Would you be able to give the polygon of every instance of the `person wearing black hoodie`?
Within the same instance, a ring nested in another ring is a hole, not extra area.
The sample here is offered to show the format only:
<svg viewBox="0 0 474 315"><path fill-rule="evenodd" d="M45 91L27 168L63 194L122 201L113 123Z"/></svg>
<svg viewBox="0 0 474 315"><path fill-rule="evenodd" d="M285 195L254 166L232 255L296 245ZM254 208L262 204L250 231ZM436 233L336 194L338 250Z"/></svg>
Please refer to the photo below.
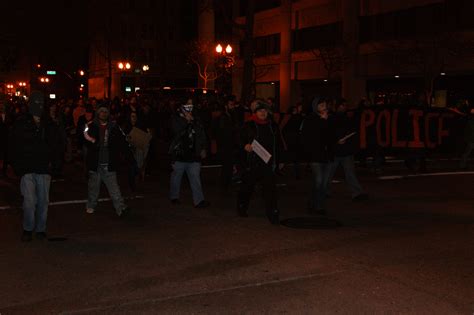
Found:
<svg viewBox="0 0 474 315"><path fill-rule="evenodd" d="M30 96L29 105L29 112L19 117L15 123L11 132L10 144L11 148L11 161L14 171L21 179L20 183L21 193L23 197L23 230L22 241L31 241L33 232L35 232L36 239L42 240L46 238L46 228L49 200L49 194L51 179L51 166L54 162L53 159L58 156L53 154L60 146L60 142L50 121L46 119L42 119L44 112L44 94L38 91L33 91Z"/></svg>
<svg viewBox="0 0 474 315"><path fill-rule="evenodd" d="M129 213L130 209L124 202L117 180L117 172L119 165L119 158L123 153L130 163L135 163L130 146L126 140L126 136L117 124L109 120L110 114L107 107L103 106L98 108L96 118L87 124L83 132L87 147L86 162L89 177L88 184L88 199L86 212L90 214L94 213L96 208L100 191L101 182L104 182L108 190L114 205L116 212L119 217L123 217Z"/></svg>
<svg viewBox="0 0 474 315"><path fill-rule="evenodd" d="M333 149L335 141L335 137L333 127L329 119L328 107L324 99L315 98L312 104L313 109L313 113L306 118L303 122L301 131L302 137L303 149L308 160L311 164L314 180L309 205L310 213L314 213L322 215L326 214L325 204L327 191L327 183L329 175L330 165L334 158L334 154Z"/></svg>
<svg viewBox="0 0 474 315"><path fill-rule="evenodd" d="M328 181L328 193L329 191L329 187L337 169L340 164L343 168L346 182L352 193L352 200L357 201L368 199L368 195L364 193L355 173L354 156L357 150L356 131L355 133L356 127L353 121L347 116L347 105L345 99L340 99L336 105L336 111L331 119L334 127L335 138L337 142L334 147L334 151L335 157L330 166Z"/></svg>
<svg viewBox="0 0 474 315"><path fill-rule="evenodd" d="M281 144L281 137L278 126L270 120L268 105L262 102L257 102L254 113L249 121L245 123L242 134L242 146L247 154L247 166L245 171L242 176L242 181L238 195L237 208L239 216L246 218L251 196L254 190L255 184L260 181L262 182L266 213L267 217L272 224L279 225L279 211L277 207L276 180L275 172L277 165L277 160L280 152ZM269 160L265 162L262 158L255 153L255 142L258 142L271 156Z"/></svg>
<svg viewBox="0 0 474 315"><path fill-rule="evenodd" d="M172 120L172 127L173 139L169 149L172 162L172 171L170 179L170 191L169 196L172 204L180 204L179 198L182 178L186 172L191 187L194 205L197 208L205 208L209 206L209 202L205 200L202 188L200 172L201 172L201 161L206 158L207 152L207 141L204 129L198 114L196 116L196 109L190 99L188 102L180 107L177 113Z"/></svg>
<svg viewBox="0 0 474 315"><path fill-rule="evenodd" d="M231 185L236 152L235 151L237 141L236 141L238 129L234 109L234 103L230 99L225 106L224 112L223 112L218 121L218 129L216 135L218 154L222 163L221 180L220 182L222 191L226 192Z"/></svg>

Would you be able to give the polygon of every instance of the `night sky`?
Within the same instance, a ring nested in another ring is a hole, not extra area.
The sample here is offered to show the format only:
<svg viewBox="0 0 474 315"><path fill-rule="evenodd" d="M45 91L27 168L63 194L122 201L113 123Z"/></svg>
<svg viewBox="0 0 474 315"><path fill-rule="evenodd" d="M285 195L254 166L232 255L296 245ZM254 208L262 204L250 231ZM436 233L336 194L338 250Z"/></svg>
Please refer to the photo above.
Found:
<svg viewBox="0 0 474 315"><path fill-rule="evenodd" d="M2 30L0 37L1 43L24 50L32 57L31 61L57 65L65 69L74 68L87 61L87 43L89 35L87 24L87 1L48 0L32 2L10 1L4 4L2 10L5 13L0 20L0 26Z"/></svg>

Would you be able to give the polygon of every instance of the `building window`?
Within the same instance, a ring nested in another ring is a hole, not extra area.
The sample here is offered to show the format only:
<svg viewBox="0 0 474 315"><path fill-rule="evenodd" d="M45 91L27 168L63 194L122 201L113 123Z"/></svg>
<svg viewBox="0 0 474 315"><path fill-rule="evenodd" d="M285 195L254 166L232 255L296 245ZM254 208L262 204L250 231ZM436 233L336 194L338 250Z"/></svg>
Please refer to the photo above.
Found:
<svg viewBox="0 0 474 315"><path fill-rule="evenodd" d="M306 28L301 29L293 31L293 51L301 51L314 49L322 47L333 46L339 45L342 41L342 22L337 22L339 23L335 23Z"/></svg>
<svg viewBox="0 0 474 315"><path fill-rule="evenodd" d="M436 34L446 29L446 19L445 6L442 2L436 4L404 10L371 16L365 16L360 18L360 41L363 43L373 41L390 40L405 39L409 38Z"/></svg>
<svg viewBox="0 0 474 315"><path fill-rule="evenodd" d="M280 33L276 34L266 36L258 37L257 36L254 40L255 50L255 56L258 57L269 55L279 54L280 52ZM243 48L239 51L243 52Z"/></svg>
<svg viewBox="0 0 474 315"><path fill-rule="evenodd" d="M279 0L256 0L255 3L255 12L258 12L267 10L275 8L281 6L281 1ZM248 4L248 0L241 0L240 7L240 16L245 16L246 14Z"/></svg>

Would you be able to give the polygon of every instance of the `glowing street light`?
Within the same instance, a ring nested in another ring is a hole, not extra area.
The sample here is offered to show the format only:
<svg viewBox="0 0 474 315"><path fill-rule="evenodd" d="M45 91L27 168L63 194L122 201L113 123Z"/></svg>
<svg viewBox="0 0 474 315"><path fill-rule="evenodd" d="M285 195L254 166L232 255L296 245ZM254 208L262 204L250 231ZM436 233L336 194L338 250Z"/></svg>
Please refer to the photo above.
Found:
<svg viewBox="0 0 474 315"><path fill-rule="evenodd" d="M84 76L85 74L86 73L82 70L80 70L79 73L80 76Z"/></svg>
<svg viewBox="0 0 474 315"><path fill-rule="evenodd" d="M124 69L128 70L131 69L131 64L128 62L119 62L118 65L117 65L120 70L124 70Z"/></svg>
<svg viewBox="0 0 474 315"><path fill-rule="evenodd" d="M147 65L143 65L142 70L145 72L149 70L149 66Z"/></svg>
<svg viewBox="0 0 474 315"><path fill-rule="evenodd" d="M223 47L220 43L216 46L215 51L219 54L231 54L233 50L232 46L229 44L226 45L225 49L225 51Z"/></svg>

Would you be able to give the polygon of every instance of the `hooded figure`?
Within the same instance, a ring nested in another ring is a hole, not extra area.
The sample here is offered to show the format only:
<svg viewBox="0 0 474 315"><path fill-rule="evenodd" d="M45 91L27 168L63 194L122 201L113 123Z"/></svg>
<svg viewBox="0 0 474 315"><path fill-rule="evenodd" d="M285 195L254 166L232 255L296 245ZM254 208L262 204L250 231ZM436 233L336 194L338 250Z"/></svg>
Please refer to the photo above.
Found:
<svg viewBox="0 0 474 315"><path fill-rule="evenodd" d="M313 109L313 113L302 122L301 133L304 154L306 161L311 163L314 180L313 181L313 187L309 204L309 209L311 213L316 213L322 215L326 214L325 203L326 198L327 182L329 177L330 163L334 158L333 148L335 143L335 136L332 123L330 119L326 102L323 98L315 98L312 103Z"/></svg>
<svg viewBox="0 0 474 315"><path fill-rule="evenodd" d="M29 113L22 115L14 124L11 134L11 162L16 174L21 177L20 187L23 198L23 230L22 241L31 241L34 231L37 239L45 239L46 226L49 200L49 192L51 179L50 172L50 166L54 162L52 159L58 156L51 153L56 151L60 145L59 137L57 137L55 130L48 119L42 120L44 108L44 97L42 93L37 91L32 91L29 103Z"/></svg>
<svg viewBox="0 0 474 315"><path fill-rule="evenodd" d="M172 128L173 138L169 150L171 157L173 171L170 178L170 191L169 198L174 205L179 203L180 192L182 177L186 172L191 187L194 206L197 208L204 208L209 206L209 202L205 200L202 188L200 173L201 167L201 162L206 156L207 141L205 131L199 116L195 114L195 109L190 99L186 104L181 106L172 120Z"/></svg>

